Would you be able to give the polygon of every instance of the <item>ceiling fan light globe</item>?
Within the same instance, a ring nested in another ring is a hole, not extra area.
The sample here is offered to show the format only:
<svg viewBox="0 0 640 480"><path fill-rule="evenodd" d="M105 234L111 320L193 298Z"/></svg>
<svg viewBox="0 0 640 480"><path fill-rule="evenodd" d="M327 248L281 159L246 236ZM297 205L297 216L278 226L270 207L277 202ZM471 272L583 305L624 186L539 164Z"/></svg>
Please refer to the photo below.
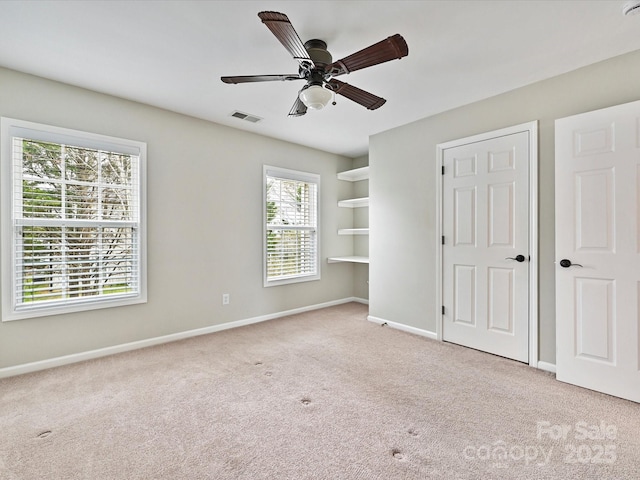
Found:
<svg viewBox="0 0 640 480"><path fill-rule="evenodd" d="M328 90L318 85L312 85L300 91L299 98L304 104L308 108L316 110L320 110L328 104L332 97L332 93Z"/></svg>

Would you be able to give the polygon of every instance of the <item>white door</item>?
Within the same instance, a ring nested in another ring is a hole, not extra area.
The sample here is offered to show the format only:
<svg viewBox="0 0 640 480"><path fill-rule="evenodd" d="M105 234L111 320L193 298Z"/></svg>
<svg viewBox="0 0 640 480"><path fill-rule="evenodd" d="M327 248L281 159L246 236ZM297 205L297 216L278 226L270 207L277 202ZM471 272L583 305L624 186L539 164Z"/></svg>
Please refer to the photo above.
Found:
<svg viewBox="0 0 640 480"><path fill-rule="evenodd" d="M640 369L638 317L638 307L640 284L640 101L561 119L556 121L556 332L557 350L556 359L557 379L566 382L640 402Z"/></svg>
<svg viewBox="0 0 640 480"><path fill-rule="evenodd" d="M442 291L443 305L442 336L444 340L524 362L529 361L529 199L529 167L530 131L520 132L447 148L443 152L444 169L442 187Z"/></svg>

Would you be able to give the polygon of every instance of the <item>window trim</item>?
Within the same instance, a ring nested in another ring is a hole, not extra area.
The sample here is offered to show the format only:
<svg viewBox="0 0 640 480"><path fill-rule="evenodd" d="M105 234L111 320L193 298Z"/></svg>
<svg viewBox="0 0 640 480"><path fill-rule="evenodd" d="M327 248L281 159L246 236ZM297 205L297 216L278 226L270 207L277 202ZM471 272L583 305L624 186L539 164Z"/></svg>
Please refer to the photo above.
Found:
<svg viewBox="0 0 640 480"><path fill-rule="evenodd" d="M2 310L2 322L136 304L147 303L147 260L146 256L147 242L146 219L146 158L147 144L143 142L65 128L5 117L0 117L0 213L1 217L0 232L0 263ZM89 298L71 303L53 305L45 304L30 308L17 308L15 294L16 268L14 228L17 224L14 214L13 167L12 140L15 136L41 141L56 143L63 143L86 148L106 150L139 156L138 177L139 201L138 245L139 287L137 295L125 296L114 298Z"/></svg>
<svg viewBox="0 0 640 480"><path fill-rule="evenodd" d="M263 287L269 287L297 283L320 280L321 278L321 237L320 233L321 229L320 225L321 211L321 175L315 173L299 171L275 166L263 165L262 187L262 207L263 217L262 221L263 265ZM311 275L298 275L282 279L269 280L267 276L267 177L269 176L317 184L316 185L316 225L315 229L316 251L315 257L316 273Z"/></svg>

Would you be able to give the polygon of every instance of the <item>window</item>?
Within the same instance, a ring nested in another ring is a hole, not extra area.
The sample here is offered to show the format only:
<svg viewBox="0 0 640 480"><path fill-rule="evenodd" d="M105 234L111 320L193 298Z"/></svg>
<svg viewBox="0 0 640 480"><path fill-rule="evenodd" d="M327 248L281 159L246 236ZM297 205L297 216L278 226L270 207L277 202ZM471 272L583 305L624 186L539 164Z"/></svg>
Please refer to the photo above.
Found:
<svg viewBox="0 0 640 480"><path fill-rule="evenodd" d="M146 144L137 142L5 118L1 118L2 167L2 279L3 321L145 302L146 298L144 205Z"/></svg>
<svg viewBox="0 0 640 480"><path fill-rule="evenodd" d="M264 166L264 259L264 286L269 286L304 281L320 279L319 256L318 214L320 175L301 172L274 167Z"/></svg>

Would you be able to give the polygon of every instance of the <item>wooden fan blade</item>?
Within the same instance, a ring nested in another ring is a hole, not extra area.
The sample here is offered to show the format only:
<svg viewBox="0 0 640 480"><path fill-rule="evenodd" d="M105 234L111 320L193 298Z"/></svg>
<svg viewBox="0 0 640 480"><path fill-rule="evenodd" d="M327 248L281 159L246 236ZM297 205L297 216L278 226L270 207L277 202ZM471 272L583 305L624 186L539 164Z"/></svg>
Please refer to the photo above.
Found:
<svg viewBox="0 0 640 480"><path fill-rule="evenodd" d="M288 116L292 116L295 117L305 115L307 111L307 108L298 96L288 115Z"/></svg>
<svg viewBox="0 0 640 480"><path fill-rule="evenodd" d="M257 14L262 21L271 31L293 57L301 63L305 63L312 66L314 65L303 43L286 15L278 12L265 11Z"/></svg>
<svg viewBox="0 0 640 480"><path fill-rule="evenodd" d="M396 34L388 38L335 62L328 67L327 71L333 76L340 75L386 62L395 59L399 59L408 55L408 46L402 35Z"/></svg>
<svg viewBox="0 0 640 480"><path fill-rule="evenodd" d="M370 110L374 110L382 106L386 101L385 99L374 95L361 89L335 79L331 79L327 83L334 92L343 96L365 107Z"/></svg>
<svg viewBox="0 0 640 480"><path fill-rule="evenodd" d="M241 76L227 76L221 77L222 82L229 84L250 83L258 82L277 81L281 81L300 80L302 79L299 75L295 74L284 74L282 75L263 75Z"/></svg>

